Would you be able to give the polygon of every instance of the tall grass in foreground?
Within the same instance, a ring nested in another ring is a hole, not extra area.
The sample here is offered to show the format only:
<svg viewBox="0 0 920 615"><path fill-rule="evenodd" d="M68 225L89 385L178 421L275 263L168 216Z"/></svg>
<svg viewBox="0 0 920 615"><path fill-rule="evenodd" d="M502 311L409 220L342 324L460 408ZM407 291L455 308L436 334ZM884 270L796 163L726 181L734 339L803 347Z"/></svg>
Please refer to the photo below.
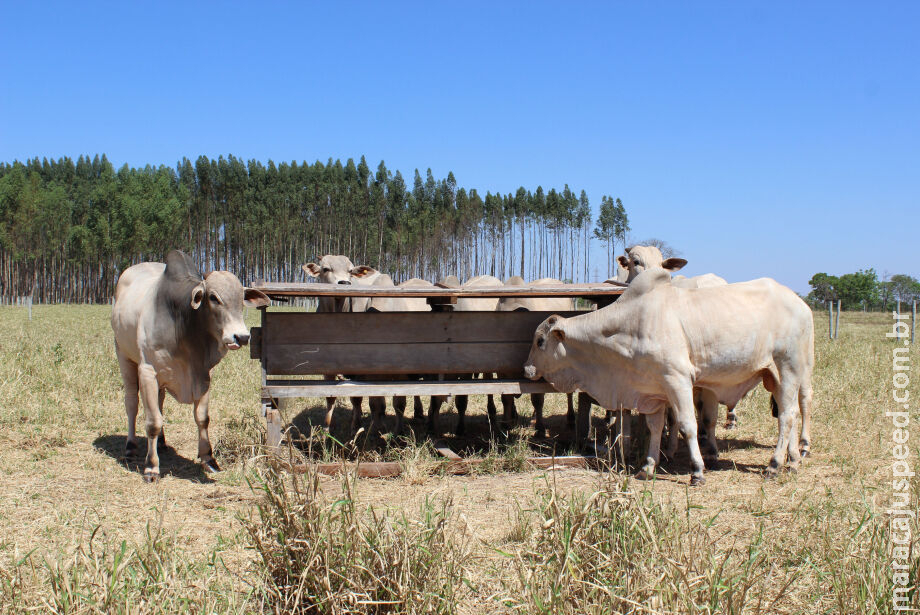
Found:
<svg viewBox="0 0 920 615"><path fill-rule="evenodd" d="M63 553L52 559L30 553L12 562L0 564L0 613L46 612L73 615L109 615L115 613L241 613L261 610L259 589L251 586L241 591L216 552L203 561L188 557L172 536L165 534L159 526L148 526L144 542L139 544L111 540L96 528L70 553ZM42 592L33 591L40 585Z"/></svg>
<svg viewBox="0 0 920 615"><path fill-rule="evenodd" d="M260 559L265 592L272 610L281 613L454 613L463 591L469 555L461 530L451 525L452 505L448 502L425 501L418 518L359 506L354 497L353 478L344 476L340 495L328 496L321 490L318 475L309 473L303 478L295 476L289 481L272 468L259 486L265 498L256 507L259 515L249 521L246 528Z"/></svg>
<svg viewBox="0 0 920 615"><path fill-rule="evenodd" d="M503 602L514 611L530 613L618 613L759 614L763 613L882 614L892 613L888 520L865 507L853 518L842 507L802 508L792 512L791 523L806 529L796 541L786 541L781 527L764 519L747 540L737 540L736 529L717 522L717 516L693 520L690 515L656 503L647 493L628 491L626 479L619 483L610 480L593 492L563 493L552 485L537 496L530 511L518 510L508 540L519 544L499 551L510 563L511 575L504 580ZM913 612L920 612L920 593L915 586L907 598ZM912 579L920 579L920 558L913 559ZM914 537L920 528L914 523Z"/></svg>

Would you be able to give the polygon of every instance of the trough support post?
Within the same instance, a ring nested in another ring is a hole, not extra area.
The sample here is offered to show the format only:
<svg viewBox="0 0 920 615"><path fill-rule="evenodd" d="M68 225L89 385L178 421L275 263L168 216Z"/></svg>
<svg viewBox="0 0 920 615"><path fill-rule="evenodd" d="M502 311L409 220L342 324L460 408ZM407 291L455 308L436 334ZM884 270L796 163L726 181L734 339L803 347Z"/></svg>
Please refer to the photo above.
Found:
<svg viewBox="0 0 920 615"><path fill-rule="evenodd" d="M280 413L272 399L268 398L262 398L262 410L266 423L266 444L271 452L276 452L280 449L282 429L282 421Z"/></svg>
<svg viewBox="0 0 920 615"><path fill-rule="evenodd" d="M834 339L837 339L839 332L839 324L840 314L842 307L842 302L838 298L837 305L837 310L835 315L834 334Z"/></svg>

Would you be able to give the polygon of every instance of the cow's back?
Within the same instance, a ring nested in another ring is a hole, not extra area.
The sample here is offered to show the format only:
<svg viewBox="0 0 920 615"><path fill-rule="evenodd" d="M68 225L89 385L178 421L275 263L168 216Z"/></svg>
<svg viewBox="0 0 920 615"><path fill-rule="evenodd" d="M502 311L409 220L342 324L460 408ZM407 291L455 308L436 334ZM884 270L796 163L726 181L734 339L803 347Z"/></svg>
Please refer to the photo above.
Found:
<svg viewBox="0 0 920 615"><path fill-rule="evenodd" d="M736 368L747 369L771 368L778 359L789 360L794 364L809 363L808 345L813 343L813 319L810 309L793 291L769 278L762 278L754 281L697 289L674 289L673 307L687 341L693 365L704 370L713 370L717 374L731 371Z"/></svg>
<svg viewBox="0 0 920 615"><path fill-rule="evenodd" d="M135 363L140 360L139 334L146 321L151 319L156 306L156 289L165 269L165 263L145 262L128 268L120 276L116 286L111 322L118 350Z"/></svg>

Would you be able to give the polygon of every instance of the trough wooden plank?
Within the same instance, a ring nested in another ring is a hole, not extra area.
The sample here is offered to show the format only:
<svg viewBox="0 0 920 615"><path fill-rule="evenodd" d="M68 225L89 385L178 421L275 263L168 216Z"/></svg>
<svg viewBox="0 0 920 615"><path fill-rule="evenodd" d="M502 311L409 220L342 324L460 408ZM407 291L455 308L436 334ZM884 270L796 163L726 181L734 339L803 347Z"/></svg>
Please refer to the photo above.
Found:
<svg viewBox="0 0 920 615"><path fill-rule="evenodd" d="M528 356L531 344L527 342L363 344L274 344L266 347L264 363L267 375L343 374L350 375L371 375L458 374L496 372L523 376L523 366Z"/></svg>
<svg viewBox="0 0 920 615"><path fill-rule="evenodd" d="M385 313L338 313L268 312L261 333L263 347L270 349L262 354L271 357L276 345L317 344L395 344L418 343L517 342L530 343L537 326L555 312L523 312L407 312ZM584 313L573 311L558 313L567 317Z"/></svg>
<svg viewBox="0 0 920 615"><path fill-rule="evenodd" d="M262 390L262 396L270 398L311 397L359 397L405 395L445 395L500 394L551 393L555 391L548 382L504 379L500 380L445 381L406 381L392 382L368 381L364 382L347 380L341 381L304 380L300 381L269 380Z"/></svg>
<svg viewBox="0 0 920 615"><path fill-rule="evenodd" d="M354 473L361 478L388 478L398 476L403 472L400 462L369 462L367 463L342 463L298 464L293 467L294 472L304 473L310 470L326 475L335 476L344 473ZM579 456L564 456L562 457L532 457L527 459L528 463L538 468L543 469L569 467L581 468L598 467L602 466L602 461L595 457ZM457 475L469 474L477 466L486 460L479 458L462 459L456 460L447 460L441 463L434 469L435 473L440 472Z"/></svg>
<svg viewBox="0 0 920 615"><path fill-rule="evenodd" d="M503 286L487 288L443 288L437 287L415 288L386 287L296 282L264 282L253 287L271 296L315 296L354 297L358 296L375 297L570 297L588 297L617 296L623 293L627 286L614 283L572 284L529 286Z"/></svg>

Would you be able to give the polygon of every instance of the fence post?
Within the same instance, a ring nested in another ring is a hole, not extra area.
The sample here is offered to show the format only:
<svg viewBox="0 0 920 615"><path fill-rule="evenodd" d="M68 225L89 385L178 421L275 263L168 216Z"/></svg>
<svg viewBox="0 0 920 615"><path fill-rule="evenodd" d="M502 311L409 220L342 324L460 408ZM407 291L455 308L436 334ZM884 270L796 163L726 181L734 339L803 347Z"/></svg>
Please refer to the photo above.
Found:
<svg viewBox="0 0 920 615"><path fill-rule="evenodd" d="M915 299L912 303L912 309L911 330L911 334L910 341L913 345L916 323L916 313L917 303Z"/></svg>
<svg viewBox="0 0 920 615"><path fill-rule="evenodd" d="M834 339L837 339L839 332L839 325L840 313L842 308L842 304L841 300L837 300L837 311L835 316L834 333Z"/></svg>
<svg viewBox="0 0 920 615"><path fill-rule="evenodd" d="M32 319L32 297L31 294L28 298L28 318L30 322Z"/></svg>
<svg viewBox="0 0 920 615"><path fill-rule="evenodd" d="M828 303L829 325L829 339L833 339L833 301L828 299L827 305Z"/></svg>

